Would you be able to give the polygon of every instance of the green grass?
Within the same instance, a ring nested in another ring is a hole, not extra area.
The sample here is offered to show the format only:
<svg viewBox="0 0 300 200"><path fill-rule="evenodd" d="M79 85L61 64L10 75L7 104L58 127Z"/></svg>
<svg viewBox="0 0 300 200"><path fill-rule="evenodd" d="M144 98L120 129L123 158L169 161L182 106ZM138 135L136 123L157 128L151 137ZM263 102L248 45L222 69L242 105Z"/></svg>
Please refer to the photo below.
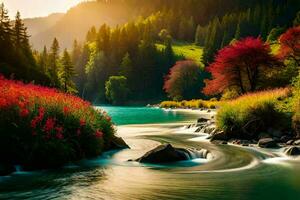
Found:
<svg viewBox="0 0 300 200"><path fill-rule="evenodd" d="M284 131L290 127L291 120L286 112L276 106L281 103L279 102L283 101L290 96L290 91L287 87L286 89L277 89L266 91L251 93L244 95L234 100L224 103L221 107L217 114L217 124L218 128L224 131L230 138L250 139L256 139L260 133L268 133L269 130L275 130Z"/></svg>
<svg viewBox="0 0 300 200"><path fill-rule="evenodd" d="M203 52L203 48L192 43L187 43L175 42L173 45L173 50L176 56L182 56L186 58L187 59L191 59L193 60L200 65L203 66L202 61ZM157 48L160 50L164 49L166 45L162 44L156 44Z"/></svg>

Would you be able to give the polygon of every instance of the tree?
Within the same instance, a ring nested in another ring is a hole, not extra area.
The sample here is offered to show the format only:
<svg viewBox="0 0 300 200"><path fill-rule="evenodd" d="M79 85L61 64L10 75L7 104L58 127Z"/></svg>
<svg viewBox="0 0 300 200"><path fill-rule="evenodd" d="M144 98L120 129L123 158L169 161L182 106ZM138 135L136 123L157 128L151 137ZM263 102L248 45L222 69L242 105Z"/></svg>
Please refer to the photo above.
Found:
<svg viewBox="0 0 300 200"><path fill-rule="evenodd" d="M241 94L258 89L258 83L264 72L264 69L270 68L276 64L277 59L273 56L271 54L270 46L264 42L259 38L248 37L242 40L236 42L226 47L219 51L213 63L209 65L207 69L212 75L212 80L206 80L206 86L202 91L207 95L212 95L219 94L223 92L227 89L237 89L240 94Z"/></svg>
<svg viewBox="0 0 300 200"><path fill-rule="evenodd" d="M22 21L19 11L18 11L16 15L15 21L14 32L14 39L16 48L22 48L22 45L25 41L27 44L28 38L28 37L26 33L26 29L23 22Z"/></svg>
<svg viewBox="0 0 300 200"><path fill-rule="evenodd" d="M59 62L59 44L57 39L55 38L54 38L50 51L49 59L49 63L48 65L49 69L49 74L51 81L51 85L55 87L59 87L60 86L58 74Z"/></svg>
<svg viewBox="0 0 300 200"><path fill-rule="evenodd" d="M189 60L184 60L186 61L178 61L170 70L169 74L166 78L163 88L170 98L175 99L173 100L191 99L196 98L201 96L200 91L200 90L203 85L203 81L204 73L198 65L193 61Z"/></svg>
<svg viewBox="0 0 300 200"><path fill-rule="evenodd" d="M280 45L279 56L281 59L290 59L294 60L297 64L299 67L300 63L300 26L296 27L294 27L289 29L283 34L280 36L279 41Z"/></svg>
<svg viewBox="0 0 300 200"><path fill-rule="evenodd" d="M48 51L46 46L44 46L43 51L40 53L38 61L38 66L41 72L45 74L48 72Z"/></svg>
<svg viewBox="0 0 300 200"><path fill-rule="evenodd" d="M105 85L105 91L106 97L111 103L115 105L119 105L124 104L127 100L129 94L129 90L127 85L127 81L126 77L122 76L111 76Z"/></svg>
<svg viewBox="0 0 300 200"><path fill-rule="evenodd" d="M11 25L10 18L9 20L8 12L5 8L3 2L0 6L0 53L0 64L1 68L0 69L1 70L0 72L4 73L8 75L11 71L12 70L8 68L13 66L6 67L8 66L4 65L2 64L4 63L9 63L14 59L13 50L12 42L13 38L13 31Z"/></svg>
<svg viewBox="0 0 300 200"><path fill-rule="evenodd" d="M72 79L75 74L74 66L72 62L69 54L67 50L65 48L63 55L63 56L61 59L61 65L60 76L64 92L75 93L76 91L74 81L73 83Z"/></svg>
<svg viewBox="0 0 300 200"><path fill-rule="evenodd" d="M295 19L294 18L293 24L295 27L300 26L300 11L298 11L298 12Z"/></svg>
<svg viewBox="0 0 300 200"><path fill-rule="evenodd" d="M122 60L121 65L121 75L126 77L129 81L131 79L133 71L132 72L133 68L133 64L129 53L126 53Z"/></svg>

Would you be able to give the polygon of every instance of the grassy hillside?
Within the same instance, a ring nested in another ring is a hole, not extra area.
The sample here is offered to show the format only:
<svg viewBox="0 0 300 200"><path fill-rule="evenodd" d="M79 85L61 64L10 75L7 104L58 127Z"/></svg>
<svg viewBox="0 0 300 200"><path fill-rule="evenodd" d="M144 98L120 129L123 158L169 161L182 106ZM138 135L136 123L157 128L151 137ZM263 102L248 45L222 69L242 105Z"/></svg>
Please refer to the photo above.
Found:
<svg viewBox="0 0 300 200"><path fill-rule="evenodd" d="M195 61L199 64L202 65L203 48L192 43L183 43L177 42L173 44L173 50L175 54L175 55L184 57L187 59L191 59ZM156 44L156 45L158 49L162 49L165 48L165 45L161 44Z"/></svg>

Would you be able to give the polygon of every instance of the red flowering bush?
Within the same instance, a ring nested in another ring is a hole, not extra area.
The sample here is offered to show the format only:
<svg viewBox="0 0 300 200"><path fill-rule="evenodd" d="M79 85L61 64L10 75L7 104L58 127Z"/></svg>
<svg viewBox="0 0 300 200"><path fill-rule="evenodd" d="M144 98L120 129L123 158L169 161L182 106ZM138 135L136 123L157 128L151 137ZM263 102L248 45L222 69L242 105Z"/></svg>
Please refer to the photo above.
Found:
<svg viewBox="0 0 300 200"><path fill-rule="evenodd" d="M103 111L94 109L89 103L77 97L67 94L62 93L56 90L34 85L5 79L0 76L0 163L22 165L28 169L47 168L60 166L68 162L99 155L104 149L108 147L114 135L114 129L110 117Z"/></svg>

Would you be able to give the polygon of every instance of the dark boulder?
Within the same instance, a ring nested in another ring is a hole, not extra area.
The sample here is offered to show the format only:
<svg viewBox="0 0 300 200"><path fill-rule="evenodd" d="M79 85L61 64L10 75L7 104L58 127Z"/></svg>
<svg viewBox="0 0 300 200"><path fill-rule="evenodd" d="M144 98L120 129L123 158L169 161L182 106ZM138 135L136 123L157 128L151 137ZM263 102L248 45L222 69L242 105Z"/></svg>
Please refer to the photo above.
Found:
<svg viewBox="0 0 300 200"><path fill-rule="evenodd" d="M202 117L198 119L197 122L197 123L201 123L206 122L209 120L207 119Z"/></svg>
<svg viewBox="0 0 300 200"><path fill-rule="evenodd" d="M8 165L0 164L0 176L5 176L10 174L16 171L14 166L10 165Z"/></svg>
<svg viewBox="0 0 300 200"><path fill-rule="evenodd" d="M292 137L285 135L281 137L280 140L281 142L286 143L292 139Z"/></svg>
<svg viewBox="0 0 300 200"><path fill-rule="evenodd" d="M109 150L114 150L123 149L130 148L126 143L121 137L116 137L115 135L112 140L109 147Z"/></svg>
<svg viewBox="0 0 300 200"><path fill-rule="evenodd" d="M300 148L298 147L290 147L285 150L285 154L291 156L296 156L300 155Z"/></svg>
<svg viewBox="0 0 300 200"><path fill-rule="evenodd" d="M197 157L199 158L201 157L205 159L209 151L205 150L200 150L200 151L192 149L175 148L170 144L165 144L159 146L148 152L140 158L136 159L135 161L143 163L150 163L154 164L165 163L169 163L187 160L193 159Z"/></svg>
<svg viewBox="0 0 300 200"><path fill-rule="evenodd" d="M258 143L258 146L262 148L275 148L279 146L277 144L276 141L271 138L262 138L264 139L260 139Z"/></svg>
<svg viewBox="0 0 300 200"><path fill-rule="evenodd" d="M230 138L228 136L224 131L220 131L218 132L213 134L210 138L211 141L217 140L221 140L226 141Z"/></svg>

